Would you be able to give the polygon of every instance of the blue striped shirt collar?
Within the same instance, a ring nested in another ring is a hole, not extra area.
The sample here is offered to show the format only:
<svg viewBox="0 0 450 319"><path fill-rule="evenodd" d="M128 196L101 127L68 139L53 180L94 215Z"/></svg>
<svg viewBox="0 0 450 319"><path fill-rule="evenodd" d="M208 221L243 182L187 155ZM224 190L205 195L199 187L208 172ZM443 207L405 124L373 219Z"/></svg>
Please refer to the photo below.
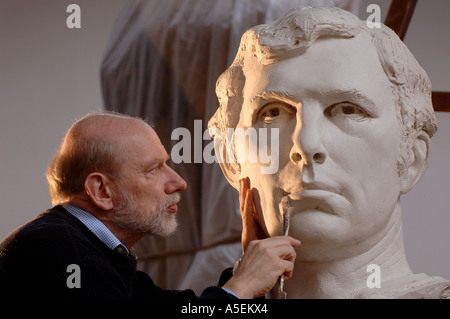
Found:
<svg viewBox="0 0 450 319"><path fill-rule="evenodd" d="M100 220L90 213L76 206L69 204L64 204L63 207L71 214L75 217L81 222L93 233L108 247L112 250L128 255L129 253L128 249L122 243Z"/></svg>

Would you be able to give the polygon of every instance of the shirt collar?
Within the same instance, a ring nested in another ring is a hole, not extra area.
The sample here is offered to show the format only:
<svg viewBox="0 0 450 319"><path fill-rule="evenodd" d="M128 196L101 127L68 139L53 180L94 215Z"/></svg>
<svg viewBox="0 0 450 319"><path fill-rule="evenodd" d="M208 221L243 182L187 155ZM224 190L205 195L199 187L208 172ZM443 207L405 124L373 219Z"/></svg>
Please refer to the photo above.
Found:
<svg viewBox="0 0 450 319"><path fill-rule="evenodd" d="M128 249L122 243L100 220L90 213L76 206L69 204L64 204L63 207L71 214L75 217L81 222L108 247L112 250L122 254L129 255L130 253Z"/></svg>

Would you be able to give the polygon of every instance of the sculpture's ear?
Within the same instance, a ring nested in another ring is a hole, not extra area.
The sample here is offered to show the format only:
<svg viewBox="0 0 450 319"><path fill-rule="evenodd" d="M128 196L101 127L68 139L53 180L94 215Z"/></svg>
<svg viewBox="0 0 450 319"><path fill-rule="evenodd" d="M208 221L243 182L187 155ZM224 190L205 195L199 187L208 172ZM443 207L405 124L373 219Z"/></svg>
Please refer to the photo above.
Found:
<svg viewBox="0 0 450 319"><path fill-rule="evenodd" d="M404 194L408 192L415 186L425 173L428 163L429 154L430 146L430 139L429 135L422 131L414 139L410 147L411 157L408 164L404 169L400 176L400 181L401 193Z"/></svg>
<svg viewBox="0 0 450 319"><path fill-rule="evenodd" d="M239 190L239 181L241 178L241 172L239 164L235 163L234 164L230 163L222 162L224 163L219 163L223 173L227 180L235 189Z"/></svg>
<svg viewBox="0 0 450 319"><path fill-rule="evenodd" d="M235 189L239 190L239 181L241 178L241 167L237 161L234 153L234 149L226 139L227 137L219 128L215 127L209 127L209 134L213 137L214 141L214 148L216 156L221 168L223 173L227 180ZM228 136L228 138L232 138L232 136Z"/></svg>

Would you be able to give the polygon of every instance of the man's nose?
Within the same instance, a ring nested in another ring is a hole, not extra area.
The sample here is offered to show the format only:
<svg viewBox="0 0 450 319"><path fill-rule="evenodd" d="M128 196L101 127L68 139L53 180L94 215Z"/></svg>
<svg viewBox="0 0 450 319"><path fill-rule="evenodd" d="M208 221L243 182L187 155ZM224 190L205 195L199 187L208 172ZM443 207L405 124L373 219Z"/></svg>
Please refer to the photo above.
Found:
<svg viewBox="0 0 450 319"><path fill-rule="evenodd" d="M169 175L168 182L165 183L165 190L164 188L165 193L170 194L176 192L181 192L187 189L187 184L184 179L179 176L170 166L167 166Z"/></svg>
<svg viewBox="0 0 450 319"><path fill-rule="evenodd" d="M297 122L293 136L293 148L291 149L290 156L291 161L295 164L307 165L312 164L321 164L327 159L326 150L323 144L324 127L323 126L325 118L322 109L319 105L303 105L300 112L297 113Z"/></svg>

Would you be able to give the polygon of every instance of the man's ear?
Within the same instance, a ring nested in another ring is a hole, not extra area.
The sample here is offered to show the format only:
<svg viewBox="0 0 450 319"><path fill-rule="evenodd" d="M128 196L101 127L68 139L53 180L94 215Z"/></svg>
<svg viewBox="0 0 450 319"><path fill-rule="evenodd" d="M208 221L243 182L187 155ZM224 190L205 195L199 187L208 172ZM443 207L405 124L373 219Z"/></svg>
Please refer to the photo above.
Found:
<svg viewBox="0 0 450 319"><path fill-rule="evenodd" d="M401 193L404 194L410 191L418 182L424 174L428 165L428 161L430 148L430 139L429 135L422 131L416 137L412 142L411 149L411 153L412 157L407 166L403 171L400 177L400 181Z"/></svg>
<svg viewBox="0 0 450 319"><path fill-rule="evenodd" d="M87 194L95 205L103 210L111 210L113 207L113 200L111 188L111 180L107 176L99 172L95 172L88 175L85 180L85 189Z"/></svg>

